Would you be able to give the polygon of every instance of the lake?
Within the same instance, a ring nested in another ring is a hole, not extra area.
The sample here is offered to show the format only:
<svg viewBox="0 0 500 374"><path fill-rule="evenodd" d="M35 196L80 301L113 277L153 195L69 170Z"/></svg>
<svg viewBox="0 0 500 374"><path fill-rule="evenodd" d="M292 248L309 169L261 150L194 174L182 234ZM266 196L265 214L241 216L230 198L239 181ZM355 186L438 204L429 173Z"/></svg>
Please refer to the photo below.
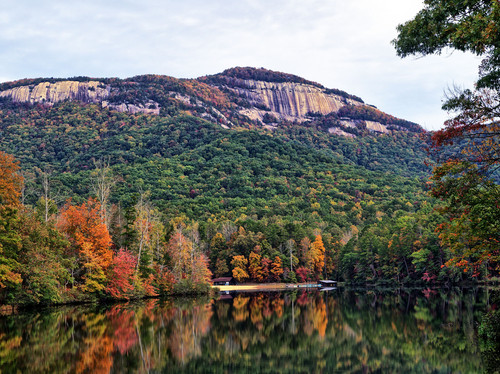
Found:
<svg viewBox="0 0 500 374"><path fill-rule="evenodd" d="M205 298L177 298L106 305L92 305L50 308L0 317L0 373L278 373L334 373L338 372L381 373L466 373L483 372L477 334L478 323L489 302L489 291L475 288L440 292L432 289L414 290L350 290L247 293L224 295L216 301Z"/></svg>

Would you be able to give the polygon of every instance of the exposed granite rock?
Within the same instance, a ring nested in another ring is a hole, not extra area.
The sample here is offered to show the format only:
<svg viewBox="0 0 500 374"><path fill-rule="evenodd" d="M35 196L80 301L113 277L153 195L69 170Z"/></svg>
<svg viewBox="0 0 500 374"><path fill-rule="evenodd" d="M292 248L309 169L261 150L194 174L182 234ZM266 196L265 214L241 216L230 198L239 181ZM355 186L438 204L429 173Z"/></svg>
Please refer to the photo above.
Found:
<svg viewBox="0 0 500 374"><path fill-rule="evenodd" d="M272 82L249 80L245 80L234 78L227 78L227 87L241 97L245 99L251 104L253 108L245 108L240 112L252 119L262 119L265 113L269 113L279 119L295 121L306 121L308 113L318 113L323 115L337 111L346 104L359 105L363 103L337 95L326 93L326 89L307 84L290 82Z"/></svg>
<svg viewBox="0 0 500 374"><path fill-rule="evenodd" d="M45 103L49 105L66 100L74 100L86 103L93 103L100 102L109 96L110 91L110 87L97 81L82 82L74 81L62 81L54 83L44 82L35 85L23 86L17 87L0 92L0 97L9 97L15 102Z"/></svg>
<svg viewBox="0 0 500 374"><path fill-rule="evenodd" d="M370 121L365 121L366 125L366 128L372 131L376 132L385 133L389 133L389 131L386 126L378 122Z"/></svg>
<svg viewBox="0 0 500 374"><path fill-rule="evenodd" d="M114 103L110 103L106 100L110 95L111 87L98 81L81 82L75 81L61 81L56 83L44 82L34 85L20 86L0 92L0 97L9 97L15 102L41 103L47 105L52 105L59 102L67 100L85 103L101 103L104 108L108 107L113 110L134 114L141 113L160 115L160 105L153 101L144 104Z"/></svg>
<svg viewBox="0 0 500 374"><path fill-rule="evenodd" d="M160 105L153 101L149 101L146 105L140 104L137 105L124 103L119 104L109 103L106 101L102 101L102 107L104 108L108 107L113 110L120 112L124 112L133 114L140 113L159 115L160 113Z"/></svg>
<svg viewBox="0 0 500 374"><path fill-rule="evenodd" d="M349 133L337 127L332 127L328 129L328 132L331 134L347 137L351 138L355 138L356 136L356 135Z"/></svg>
<svg viewBox="0 0 500 374"><path fill-rule="evenodd" d="M340 124L345 127L356 128L357 128L356 123L354 120L346 119L344 118L340 120Z"/></svg>

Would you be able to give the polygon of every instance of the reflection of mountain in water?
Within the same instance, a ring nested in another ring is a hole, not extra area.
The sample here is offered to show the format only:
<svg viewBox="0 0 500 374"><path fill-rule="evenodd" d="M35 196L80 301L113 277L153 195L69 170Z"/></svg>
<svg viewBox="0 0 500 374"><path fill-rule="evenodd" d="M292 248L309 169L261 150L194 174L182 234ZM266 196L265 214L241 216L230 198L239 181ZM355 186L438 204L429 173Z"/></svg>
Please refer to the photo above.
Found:
<svg viewBox="0 0 500 374"><path fill-rule="evenodd" d="M487 295L480 290L442 294L432 290L409 293L403 291L380 293L372 291L352 292L338 290L326 293L315 292L251 293L236 294L234 298L216 300L190 299L120 304L109 307L72 307L56 309L43 314L25 314L1 317L0 342L2 358L0 365L1 372L50 372L54 373L83 372L105 373L188 372L290 372L298 373L347 371L362 372L476 372L481 370L481 359L476 341L475 318L487 303Z"/></svg>

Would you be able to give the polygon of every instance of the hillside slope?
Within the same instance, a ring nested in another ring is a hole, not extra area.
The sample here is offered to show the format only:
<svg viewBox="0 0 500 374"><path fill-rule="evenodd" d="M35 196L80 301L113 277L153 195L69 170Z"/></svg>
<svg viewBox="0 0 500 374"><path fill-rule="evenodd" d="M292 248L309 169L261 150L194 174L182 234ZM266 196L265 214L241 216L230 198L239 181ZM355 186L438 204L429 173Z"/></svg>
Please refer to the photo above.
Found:
<svg viewBox="0 0 500 374"><path fill-rule="evenodd" d="M159 264L170 261L163 254L169 241L182 231L193 245L210 258L210 268L215 275L228 274L233 256L260 255L264 262L280 257L284 267L299 266L318 277L322 272L310 264L311 242L320 234L325 243L325 273L345 279L406 279L419 280L428 269L438 276L444 259L434 229L440 218L432 214L432 202L424 189L429 175L421 126L392 116L363 103L361 99L339 90L328 89L299 77L262 69L234 68L217 75L192 80L152 75L139 76L124 80L113 78L99 79L77 78L74 84L65 79L43 79L5 83L0 86L0 149L15 156L20 162L25 180L22 202L41 217L58 217L58 211L69 198L72 204L82 203L91 197L99 197L99 179L107 181L110 195L103 200L106 211L105 218L113 238L114 248L127 247L140 258L137 222L146 209L159 231L142 264L147 268L151 257ZM44 99L37 102L38 92L40 83L46 89ZM287 279L293 280L295 272L286 270ZM423 261L432 261L425 269L419 265ZM419 260L413 264L413 252Z"/></svg>

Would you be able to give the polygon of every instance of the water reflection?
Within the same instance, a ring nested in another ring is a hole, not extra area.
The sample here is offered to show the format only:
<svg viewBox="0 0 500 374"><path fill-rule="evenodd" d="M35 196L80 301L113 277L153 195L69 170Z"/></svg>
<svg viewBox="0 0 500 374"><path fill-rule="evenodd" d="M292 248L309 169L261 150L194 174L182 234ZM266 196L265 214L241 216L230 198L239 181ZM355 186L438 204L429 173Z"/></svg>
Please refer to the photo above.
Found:
<svg viewBox="0 0 500 374"><path fill-rule="evenodd" d="M442 293L435 291L361 291L307 292L254 294L244 293L215 300L204 298L195 299L157 300L108 306L67 307L0 317L0 371L7 373L113 373L184 372L188 373L281 372L307 373L360 372L481 372L481 359L477 342L477 322L488 303L488 295L480 289Z"/></svg>

